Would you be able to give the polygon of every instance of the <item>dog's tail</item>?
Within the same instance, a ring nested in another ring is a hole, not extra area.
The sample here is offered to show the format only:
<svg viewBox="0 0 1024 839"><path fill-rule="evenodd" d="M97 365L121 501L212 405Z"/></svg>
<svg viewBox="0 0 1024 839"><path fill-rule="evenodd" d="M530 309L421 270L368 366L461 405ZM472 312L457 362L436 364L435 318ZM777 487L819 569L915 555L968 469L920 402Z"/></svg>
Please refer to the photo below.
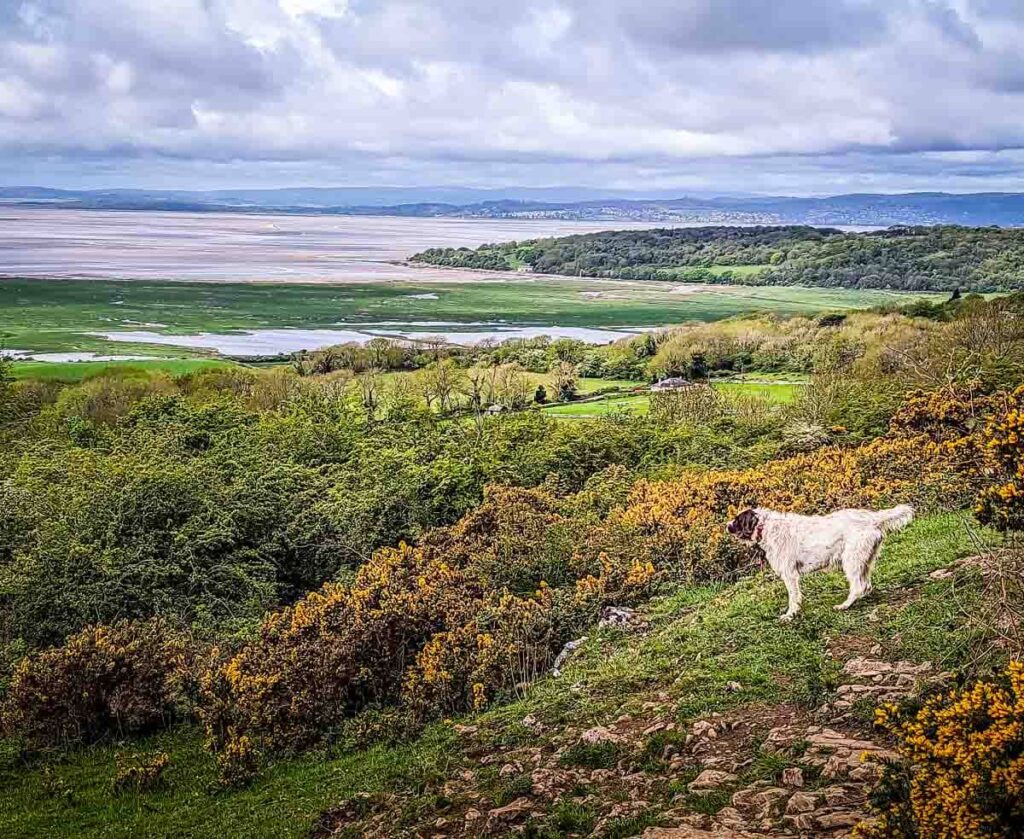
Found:
<svg viewBox="0 0 1024 839"><path fill-rule="evenodd" d="M909 505L900 505L895 507L875 512L875 520L877 525L884 534L900 530L907 526L913 519L915 515L915 511L913 507Z"/></svg>

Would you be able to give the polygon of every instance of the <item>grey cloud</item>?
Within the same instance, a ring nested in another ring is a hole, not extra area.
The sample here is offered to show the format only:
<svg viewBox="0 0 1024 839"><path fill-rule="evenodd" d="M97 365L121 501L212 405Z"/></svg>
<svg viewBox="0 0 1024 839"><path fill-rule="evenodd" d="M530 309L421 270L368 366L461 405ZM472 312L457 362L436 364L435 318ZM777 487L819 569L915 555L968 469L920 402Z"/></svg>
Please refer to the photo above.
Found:
<svg viewBox="0 0 1024 839"><path fill-rule="evenodd" d="M831 2L808 2L801 0L650 0L645 3L618 3L617 17L630 35L643 42L659 44L667 48L703 52L720 52L732 50L806 52L856 45L883 37L887 23L885 11L887 4L865 2L861 0L835 0Z"/></svg>
<svg viewBox="0 0 1024 839"><path fill-rule="evenodd" d="M16 0L0 4L0 158L17 159L21 171L68 172L79 160L83 173L142 170L223 173L329 172L348 181L519 178L526 182L566 182L571 178L699 183L706 178L774 184L786 170L807 182L812 171L838 182L876 183L890 160L893 183L934 176L965 181L1005 176L1006 157L955 170L934 151L990 152L1024 147L1024 83L1018 47L1024 40L1024 15L1014 0L519 0L144 0Z"/></svg>

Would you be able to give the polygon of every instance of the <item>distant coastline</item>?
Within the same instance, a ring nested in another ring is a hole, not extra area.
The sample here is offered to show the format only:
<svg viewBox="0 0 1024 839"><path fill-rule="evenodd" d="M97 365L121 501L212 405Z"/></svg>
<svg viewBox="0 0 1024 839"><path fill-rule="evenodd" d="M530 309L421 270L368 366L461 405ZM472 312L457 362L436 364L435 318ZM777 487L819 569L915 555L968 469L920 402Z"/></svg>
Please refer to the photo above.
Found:
<svg viewBox="0 0 1024 839"><path fill-rule="evenodd" d="M0 187L0 211L5 207L203 213L265 214L321 216L370 216L566 222L720 224L806 224L818 226L868 226L957 224L968 226L1024 226L1024 193L966 193L921 192L897 194L854 193L823 197L758 196L698 197L609 193L592 195L579 190L478 190L455 188L309 188L203 191L130 190L67 190L38 187Z"/></svg>

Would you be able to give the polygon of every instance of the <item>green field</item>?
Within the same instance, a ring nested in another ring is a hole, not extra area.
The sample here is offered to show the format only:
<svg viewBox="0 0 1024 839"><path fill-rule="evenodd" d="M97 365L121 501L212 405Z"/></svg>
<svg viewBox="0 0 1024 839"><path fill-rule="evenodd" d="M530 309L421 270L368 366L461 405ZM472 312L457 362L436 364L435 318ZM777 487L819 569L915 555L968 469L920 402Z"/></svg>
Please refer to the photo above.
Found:
<svg viewBox="0 0 1024 839"><path fill-rule="evenodd" d="M668 283L611 281L534 276L506 280L454 282L385 282L336 285L63 280L0 280L0 346L15 350L171 356L199 356L205 351L111 341L87 333L143 330L172 334L220 333L273 328L339 328L384 323L444 322L466 325L503 321L509 324L575 327L651 326L693 321L711 321L761 310L787 315L857 309L943 295L833 289L731 286L687 286Z"/></svg>
<svg viewBox="0 0 1024 839"><path fill-rule="evenodd" d="M646 414L649 409L649 394L637 394L610 394L600 399L586 402L557 403L543 409L553 416L561 418L591 418L625 410L636 415ZM795 381L730 381L713 382L714 389L726 394L753 396L781 404L793 401L803 385ZM635 386L641 383L631 382L618 383L607 380L583 379L579 391L582 395L599 388L589 387L591 383L607 382L607 386L619 383L623 388ZM590 389L583 386L584 381Z"/></svg>
<svg viewBox="0 0 1024 839"><path fill-rule="evenodd" d="M649 409L649 398L647 394L637 394L635 395L610 395L594 401L578 403L557 403L543 409L552 416L563 418L591 418L621 411L626 411L638 415L646 414Z"/></svg>
<svg viewBox="0 0 1024 839"><path fill-rule="evenodd" d="M79 382L98 375L129 375L135 373L163 372L173 376L177 376L212 368L233 366L231 362L214 359L176 359L171 358L149 361L116 361L47 362L35 361L15 362L12 366L13 377L17 379L30 379L70 383Z"/></svg>
<svg viewBox="0 0 1024 839"><path fill-rule="evenodd" d="M714 387L724 394L752 396L763 398L779 403L788 403L793 401L799 393L803 385L795 382L722 381L714 383Z"/></svg>

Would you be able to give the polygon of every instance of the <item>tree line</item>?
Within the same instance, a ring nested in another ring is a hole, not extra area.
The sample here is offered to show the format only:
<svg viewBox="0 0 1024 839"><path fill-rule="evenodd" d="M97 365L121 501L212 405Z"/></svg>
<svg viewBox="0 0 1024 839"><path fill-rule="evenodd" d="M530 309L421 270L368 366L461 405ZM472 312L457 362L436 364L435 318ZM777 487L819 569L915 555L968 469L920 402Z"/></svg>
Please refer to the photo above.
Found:
<svg viewBox="0 0 1024 839"><path fill-rule="evenodd" d="M885 289L994 292L1024 288L1024 230L992 227L976 228L947 225L943 226L900 226L878 231L856 232L801 226L712 227L617 231L486 245L476 248L433 248L412 256L412 260L442 266L494 270L528 270L538 273L636 280Z"/></svg>

